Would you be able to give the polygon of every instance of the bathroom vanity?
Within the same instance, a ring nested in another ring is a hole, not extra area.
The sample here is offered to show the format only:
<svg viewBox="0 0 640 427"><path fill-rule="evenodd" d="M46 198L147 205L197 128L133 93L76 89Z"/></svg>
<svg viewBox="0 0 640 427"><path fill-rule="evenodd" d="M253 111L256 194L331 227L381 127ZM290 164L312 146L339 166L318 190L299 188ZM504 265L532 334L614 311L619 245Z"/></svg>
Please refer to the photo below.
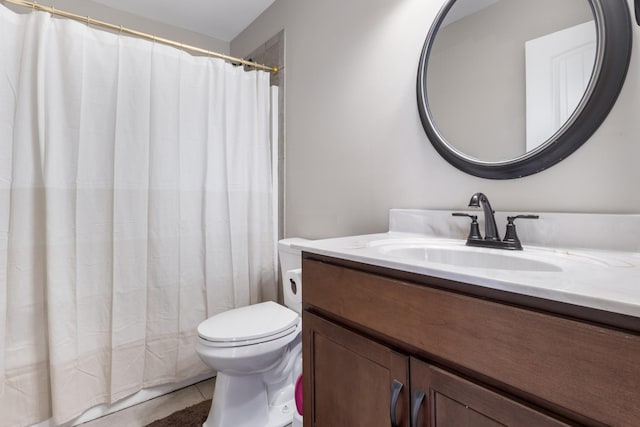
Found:
<svg viewBox="0 0 640 427"><path fill-rule="evenodd" d="M504 254L496 250L464 247L464 239L450 239L465 230L452 226L447 212L403 211L392 215L390 233L318 241L303 245L303 298L304 426L519 426L600 425L637 426L640 420L640 255L631 247L602 250L589 249L569 250L546 246L526 246L521 254ZM543 231L537 236L532 225L521 233L534 241L565 238L548 232L569 218L558 214L540 214L547 221L537 225ZM580 221L613 220L633 234L638 218L604 218L582 217ZM413 232L398 231L401 217L413 217ZM599 244L596 231L592 241L571 242L583 246ZM488 268L480 265L488 260L494 262Z"/></svg>

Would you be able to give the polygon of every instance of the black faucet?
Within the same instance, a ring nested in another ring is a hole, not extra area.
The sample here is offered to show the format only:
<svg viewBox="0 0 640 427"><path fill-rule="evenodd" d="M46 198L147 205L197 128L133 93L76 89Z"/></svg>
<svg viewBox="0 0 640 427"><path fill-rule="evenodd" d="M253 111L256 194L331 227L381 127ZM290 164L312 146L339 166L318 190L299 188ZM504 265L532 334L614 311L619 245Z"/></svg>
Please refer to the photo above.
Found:
<svg viewBox="0 0 640 427"><path fill-rule="evenodd" d="M524 215L508 216L505 236L503 240L499 239L493 210L488 199L484 194L479 192L473 195L469 203L470 207L483 207L485 226L485 237L483 238L478 229L477 216L464 213L452 213L453 216L463 216L470 217L472 221L469 235L467 239L466 245L471 246L515 250L523 250L522 245L517 235L514 221L519 218L534 219L538 219L539 215Z"/></svg>
<svg viewBox="0 0 640 427"><path fill-rule="evenodd" d="M469 207L482 207L484 213L485 231L485 235L484 240L499 241L498 233L493 210L489 201L485 194L479 192L474 194L471 198L469 203Z"/></svg>

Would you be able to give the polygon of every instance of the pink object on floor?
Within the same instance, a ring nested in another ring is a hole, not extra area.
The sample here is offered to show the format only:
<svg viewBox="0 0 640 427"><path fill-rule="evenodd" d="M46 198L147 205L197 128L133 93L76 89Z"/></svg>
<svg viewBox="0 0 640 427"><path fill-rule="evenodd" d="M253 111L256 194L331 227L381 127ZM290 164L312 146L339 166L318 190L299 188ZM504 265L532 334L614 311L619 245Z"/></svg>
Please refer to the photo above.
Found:
<svg viewBox="0 0 640 427"><path fill-rule="evenodd" d="M295 401L297 410L300 415L303 415L303 392L302 387L303 389L302 375L300 375L296 381L295 388Z"/></svg>

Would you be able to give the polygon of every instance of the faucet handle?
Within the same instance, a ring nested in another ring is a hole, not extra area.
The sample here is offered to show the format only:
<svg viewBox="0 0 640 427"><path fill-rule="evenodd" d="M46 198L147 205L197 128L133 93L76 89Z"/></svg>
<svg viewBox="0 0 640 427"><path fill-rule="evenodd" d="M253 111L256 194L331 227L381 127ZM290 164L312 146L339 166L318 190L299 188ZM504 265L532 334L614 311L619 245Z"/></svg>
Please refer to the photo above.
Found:
<svg viewBox="0 0 640 427"><path fill-rule="evenodd" d="M532 214L528 214L524 215L520 214L522 215L508 216L507 218L508 222L512 222L516 219L522 218L523 219L539 219L539 215Z"/></svg>
<svg viewBox="0 0 640 427"><path fill-rule="evenodd" d="M521 244L516 232L516 229L514 221L517 219L538 219L540 215L527 214L529 215L523 215L507 216L507 223L505 236L503 240L505 242L511 242L515 244L518 249L521 249Z"/></svg>
<svg viewBox="0 0 640 427"><path fill-rule="evenodd" d="M482 240L482 235L480 234L479 225L477 221L477 215L472 215L467 213L455 212L451 216L457 216L468 217L471 219L470 232L467 240Z"/></svg>

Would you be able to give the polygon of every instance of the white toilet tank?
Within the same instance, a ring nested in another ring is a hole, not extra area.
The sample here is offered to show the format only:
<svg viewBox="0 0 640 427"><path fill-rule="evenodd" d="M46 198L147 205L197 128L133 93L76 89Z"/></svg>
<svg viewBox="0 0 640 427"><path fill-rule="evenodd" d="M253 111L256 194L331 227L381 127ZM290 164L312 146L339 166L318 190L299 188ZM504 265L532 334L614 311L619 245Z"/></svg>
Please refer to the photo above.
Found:
<svg viewBox="0 0 640 427"><path fill-rule="evenodd" d="M278 241L280 265L282 277L284 305L300 314L301 312L302 290L301 261L301 250L292 248L291 245L296 243L308 241L306 239L296 238L289 238Z"/></svg>

